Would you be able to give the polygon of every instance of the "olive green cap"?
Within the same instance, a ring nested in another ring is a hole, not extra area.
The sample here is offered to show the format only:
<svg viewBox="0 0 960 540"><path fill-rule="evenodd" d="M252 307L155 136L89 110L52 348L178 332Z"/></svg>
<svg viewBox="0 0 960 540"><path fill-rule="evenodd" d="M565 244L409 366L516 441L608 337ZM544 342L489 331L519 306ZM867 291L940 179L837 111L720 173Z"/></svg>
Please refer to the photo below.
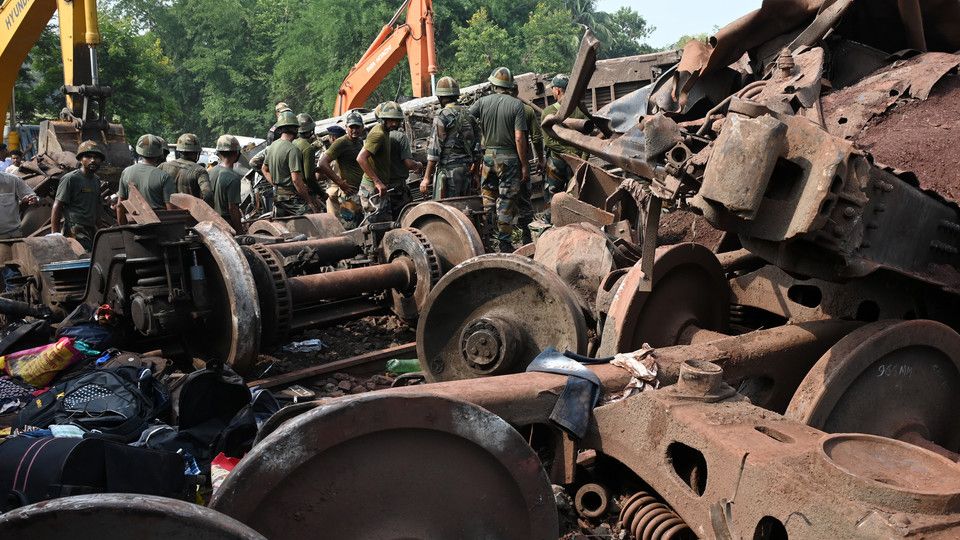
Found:
<svg viewBox="0 0 960 540"><path fill-rule="evenodd" d="M144 134L138 140L135 149L137 154L144 157L153 158L162 157L164 152L165 143L161 138L151 134Z"/></svg>
<svg viewBox="0 0 960 540"><path fill-rule="evenodd" d="M443 76L436 84L436 88L435 95L439 97L456 97L460 95L460 90L458 82L454 78L447 76Z"/></svg>
<svg viewBox="0 0 960 540"><path fill-rule="evenodd" d="M299 128L299 123L296 116L290 111L283 111L280 115L274 127L277 129L284 127L293 126Z"/></svg>
<svg viewBox="0 0 960 540"><path fill-rule="evenodd" d="M299 132L313 132L315 129L315 125L314 121L310 115L305 113L301 113L297 115L297 120L299 124Z"/></svg>
<svg viewBox="0 0 960 540"><path fill-rule="evenodd" d="M355 111L351 111L346 115L345 122L345 126L359 126L363 128L364 124L362 116L359 112Z"/></svg>
<svg viewBox="0 0 960 540"><path fill-rule="evenodd" d="M402 120L406 117L399 105L393 101L387 101L378 106L379 111L377 115L379 119L391 119Z"/></svg>
<svg viewBox="0 0 960 540"><path fill-rule="evenodd" d="M94 154L99 155L102 159L106 159L105 153L97 142L90 140L85 140L79 146L76 155L78 159L87 154Z"/></svg>
<svg viewBox="0 0 960 540"><path fill-rule="evenodd" d="M505 67L499 67L494 69L488 79L488 80L492 85L503 88L514 88L515 84L513 76L510 70Z"/></svg>
<svg viewBox="0 0 960 540"><path fill-rule="evenodd" d="M181 152L200 152L202 149L197 136L191 133L183 133L177 140L176 147L176 151Z"/></svg>
<svg viewBox="0 0 960 540"><path fill-rule="evenodd" d="M234 136L228 135L221 135L216 142L216 151L231 152L239 152L240 148L239 142Z"/></svg>
<svg viewBox="0 0 960 540"><path fill-rule="evenodd" d="M551 81L551 86L554 87L565 89L567 88L569 81L569 77L564 74L556 74Z"/></svg>

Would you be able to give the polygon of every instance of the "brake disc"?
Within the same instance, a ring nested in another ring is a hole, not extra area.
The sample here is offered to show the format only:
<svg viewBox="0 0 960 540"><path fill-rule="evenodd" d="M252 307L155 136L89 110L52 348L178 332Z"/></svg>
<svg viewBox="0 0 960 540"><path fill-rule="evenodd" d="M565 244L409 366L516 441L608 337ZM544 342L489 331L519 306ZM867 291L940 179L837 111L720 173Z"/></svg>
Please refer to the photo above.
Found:
<svg viewBox="0 0 960 540"><path fill-rule="evenodd" d="M416 319L419 315L426 302L428 295L440 278L441 272L441 265L431 244L419 230L412 228L402 228L388 231L384 236L381 245L384 255L384 261L390 262L401 256L412 260L415 276L411 287L404 291L391 290L392 302L392 309L399 317L410 320Z"/></svg>
<svg viewBox="0 0 960 540"><path fill-rule="evenodd" d="M523 371L532 359L547 347L585 354L587 345L587 329L583 312L575 294L555 273L531 259L513 254L488 254L477 257L458 266L441 279L428 298L417 326L417 351L428 381L453 380Z"/></svg>
<svg viewBox="0 0 960 540"><path fill-rule="evenodd" d="M287 421L257 445L238 464L215 495L210 507L228 514L270 538L300 539L315 538L407 538L430 539L472 538L523 539L557 539L558 517L550 484L536 455L516 430L499 417L475 405L427 394L397 395L374 393L342 399L316 408Z"/></svg>

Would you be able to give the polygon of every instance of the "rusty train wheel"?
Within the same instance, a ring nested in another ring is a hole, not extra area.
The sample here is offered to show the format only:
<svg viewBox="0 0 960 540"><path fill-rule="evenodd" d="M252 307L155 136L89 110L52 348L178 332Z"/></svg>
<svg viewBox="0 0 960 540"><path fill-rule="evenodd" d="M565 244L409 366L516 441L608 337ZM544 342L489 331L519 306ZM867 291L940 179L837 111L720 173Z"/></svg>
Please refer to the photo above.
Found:
<svg viewBox="0 0 960 540"><path fill-rule="evenodd" d="M859 328L842 339L824 354L805 377L787 408L786 416L829 433L865 433L909 441L930 441L953 452L960 452L960 418L955 414L960 408L960 335L950 328L938 322L926 320L882 321Z"/></svg>
<svg viewBox="0 0 960 540"><path fill-rule="evenodd" d="M653 270L653 283L651 292L638 292L638 286L644 280L640 261L621 279L606 316L598 356L606 356L639 349L645 343L657 347L677 345L684 330L692 326L708 330L721 331L726 329L729 310L729 288L720 264L715 255L701 244L686 243L657 248Z"/></svg>
<svg viewBox="0 0 960 540"><path fill-rule="evenodd" d="M535 453L515 430L501 418L473 404L424 394L390 395L374 393L320 406L288 421L252 449L230 474L215 496L210 506L248 525L269 538L398 538L447 539L454 538L555 539L558 535L558 518L550 484Z"/></svg>
<svg viewBox="0 0 960 540"><path fill-rule="evenodd" d="M279 238L291 233L291 232L284 224L264 219L252 223L248 229L248 234L255 235L261 235Z"/></svg>
<svg viewBox="0 0 960 540"><path fill-rule="evenodd" d="M232 236L210 222L203 222L194 227L207 251L201 254L201 266L218 269L206 271L207 291L211 304L206 326L194 332L193 340L199 349L230 366L240 374L248 374L253 369L259 353L261 330L261 314L253 274L245 256Z"/></svg>
<svg viewBox="0 0 960 540"><path fill-rule="evenodd" d="M523 371L532 359L548 346L584 354L587 346L587 330L584 315L574 292L557 274L531 259L513 254L488 254L477 257L458 266L441 279L428 298L417 325L417 352L429 381L453 380Z"/></svg>
<svg viewBox="0 0 960 540"><path fill-rule="evenodd" d="M145 540L165 540L181 538L201 538L213 540L264 540L263 536L232 518L208 508L178 500L154 496L131 494L97 494L67 497L38 503L13 510L0 515L0 538L11 539L20 538L34 540L61 540L69 530L69 537L78 540L99 540L105 538L135 538Z"/></svg>
<svg viewBox="0 0 960 540"><path fill-rule="evenodd" d="M429 201L413 206L403 213L400 219L400 227L418 229L430 243L440 261L443 274L455 266L485 252L480 235L471 221L462 211L439 202Z"/></svg>
<svg viewBox="0 0 960 540"><path fill-rule="evenodd" d="M342 224L335 215L327 213L312 213L293 217L276 220L291 233L298 233L303 234L312 239L318 239L329 238L341 235L346 232Z"/></svg>

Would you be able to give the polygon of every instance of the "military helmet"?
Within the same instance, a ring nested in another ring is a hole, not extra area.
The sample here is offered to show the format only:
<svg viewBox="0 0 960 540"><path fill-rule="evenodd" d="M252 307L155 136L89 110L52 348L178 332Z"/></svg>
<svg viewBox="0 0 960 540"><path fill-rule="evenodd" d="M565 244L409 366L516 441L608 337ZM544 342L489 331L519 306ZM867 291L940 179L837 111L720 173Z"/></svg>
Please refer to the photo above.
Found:
<svg viewBox="0 0 960 540"><path fill-rule="evenodd" d="M551 86L553 87L565 89L567 88L569 81L569 77L566 75L561 73L554 76L551 81Z"/></svg>
<svg viewBox="0 0 960 540"><path fill-rule="evenodd" d="M379 111L377 115L379 119L391 119L402 120L406 117L399 105L393 101L387 101L378 106Z"/></svg>
<svg viewBox="0 0 960 540"><path fill-rule="evenodd" d="M97 142L90 140L86 140L79 145L76 156L79 160L84 154L92 154L99 155L101 159L106 159L105 153Z"/></svg>
<svg viewBox="0 0 960 540"><path fill-rule="evenodd" d="M280 115L274 127L278 129L291 126L299 128L299 123L296 116L290 111L283 111Z"/></svg>
<svg viewBox="0 0 960 540"><path fill-rule="evenodd" d="M165 156L169 154L170 150L168 145L165 139L159 136L156 136L159 141L162 148L163 155Z"/></svg>
<svg viewBox="0 0 960 540"><path fill-rule="evenodd" d="M228 135L221 135L216 142L216 151L221 152L239 152L240 148L239 142L234 136Z"/></svg>
<svg viewBox="0 0 960 540"><path fill-rule="evenodd" d="M202 149L198 139L196 135L191 133L183 133L177 140L176 147L176 151L181 152L200 152Z"/></svg>
<svg viewBox="0 0 960 540"><path fill-rule="evenodd" d="M296 116L299 126L299 132L313 132L315 129L315 125L314 121L310 115L306 113L301 113Z"/></svg>
<svg viewBox="0 0 960 540"><path fill-rule="evenodd" d="M362 116L359 112L355 111L350 111L346 116L345 120L345 124L347 127L354 126L359 126L363 128L364 124Z"/></svg>
<svg viewBox="0 0 960 540"><path fill-rule="evenodd" d="M503 88L514 88L515 84L513 76L510 70L505 67L499 67L494 69L488 79L488 80L492 85Z"/></svg>
<svg viewBox="0 0 960 540"><path fill-rule="evenodd" d="M275 107L275 113L279 115L280 114L284 112L292 112L292 109L289 107L287 103L283 102L278 102Z"/></svg>
<svg viewBox="0 0 960 540"><path fill-rule="evenodd" d="M435 95L439 97L456 97L460 95L460 90L458 82L454 78L447 76L443 76L436 84L436 88Z"/></svg>
<svg viewBox="0 0 960 540"><path fill-rule="evenodd" d="M162 157L164 151L165 143L161 138L151 134L144 134L137 141L135 149L137 154L144 157L153 158Z"/></svg>

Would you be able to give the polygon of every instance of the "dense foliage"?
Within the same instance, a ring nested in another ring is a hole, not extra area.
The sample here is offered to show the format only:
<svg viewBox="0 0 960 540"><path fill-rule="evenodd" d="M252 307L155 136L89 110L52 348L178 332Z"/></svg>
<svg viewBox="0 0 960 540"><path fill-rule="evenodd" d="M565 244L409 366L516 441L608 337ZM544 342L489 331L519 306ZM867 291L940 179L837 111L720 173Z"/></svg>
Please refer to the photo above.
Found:
<svg viewBox="0 0 960 540"><path fill-rule="evenodd" d="M207 145L221 132L262 136L273 117L273 104L281 99L319 119L330 115L338 87L348 71L400 5L393 0L101 0L100 21L104 44L100 46L102 81L116 89L111 108L115 121L123 123L130 139L148 131L173 139L181 132L196 132ZM607 45L601 55L611 57L652 51L644 42L653 30L637 12L625 7L612 14L595 10L595 0L435 0L436 39L441 73L455 76L465 85L483 81L494 66L505 65L517 72L534 71L551 73L570 69L583 28L589 26ZM63 102L58 90L63 81L56 28L46 30L21 71L17 92L20 121L28 123L55 117ZM370 104L410 94L409 71L403 61L370 98Z"/></svg>

